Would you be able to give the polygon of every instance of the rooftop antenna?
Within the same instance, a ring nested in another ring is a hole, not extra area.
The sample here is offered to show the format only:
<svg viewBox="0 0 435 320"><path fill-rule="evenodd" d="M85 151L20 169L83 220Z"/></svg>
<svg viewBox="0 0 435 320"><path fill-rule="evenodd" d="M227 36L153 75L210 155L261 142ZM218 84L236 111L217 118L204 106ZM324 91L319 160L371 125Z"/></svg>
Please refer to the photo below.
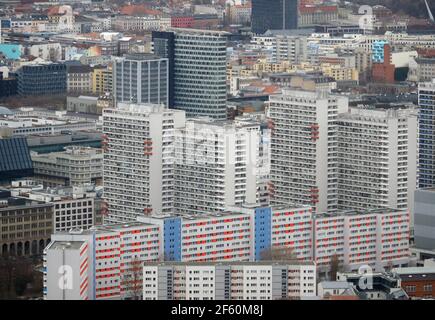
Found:
<svg viewBox="0 0 435 320"><path fill-rule="evenodd" d="M425 4L428 12L429 18L431 21L435 23L435 20L433 15L428 4L427 0L425 0Z"/></svg>

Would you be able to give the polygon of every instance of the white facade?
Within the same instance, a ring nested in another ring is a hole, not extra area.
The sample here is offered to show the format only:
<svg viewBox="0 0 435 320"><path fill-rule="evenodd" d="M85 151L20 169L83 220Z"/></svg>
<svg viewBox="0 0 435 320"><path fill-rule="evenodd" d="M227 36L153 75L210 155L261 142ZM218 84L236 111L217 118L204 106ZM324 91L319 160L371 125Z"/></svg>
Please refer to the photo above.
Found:
<svg viewBox="0 0 435 320"><path fill-rule="evenodd" d="M260 177L265 175L264 170L268 170L268 163L262 163L263 155L262 144L264 136L268 133L263 133L259 123L244 123L205 121L200 120L187 120L185 128L176 133L175 152L175 198L174 205L178 212L187 213L195 213L221 211L230 206L240 206L244 203L260 203L264 205L268 204L268 199L261 193L266 181Z"/></svg>
<svg viewBox="0 0 435 320"><path fill-rule="evenodd" d="M296 203L312 205L317 213L336 210L337 206L337 145L338 147L336 121L339 113L347 112L347 98L330 94L326 91L318 91L314 92L291 90L283 90L283 94L270 96L267 113L271 121L270 125L272 129L271 158L271 180L275 188L275 195L271 202L277 204Z"/></svg>
<svg viewBox="0 0 435 320"><path fill-rule="evenodd" d="M402 209L409 209L413 214L414 194L417 183L417 140L418 136L417 109L413 106L393 107L388 109L355 107L350 108L348 113L340 114L338 121L338 157L339 161L338 180L338 206L339 210L372 209L383 207Z"/></svg>
<svg viewBox="0 0 435 320"><path fill-rule="evenodd" d="M75 229L67 233L56 233L52 235L52 241L44 251L44 265L45 269L44 276L44 300L69 300L70 296L77 297L77 285L63 290L58 290L58 283L63 276L57 272L58 266L65 264L65 254L58 252L61 243L81 243L80 247L71 254L70 264L74 272L71 281L75 284L80 278L80 283L87 283L86 287L81 286L80 295L90 300L111 299L140 298L142 294L142 263L147 262L157 262L160 258L160 244L159 239L160 227L136 222L125 225L106 225L86 231ZM80 270L79 276L74 273ZM77 259L79 252L81 259ZM80 268L76 267L80 261Z"/></svg>
<svg viewBox="0 0 435 320"><path fill-rule="evenodd" d="M90 280L88 277L89 265L88 244L84 241L54 241L44 250L44 285L43 294L45 300L89 300L89 290Z"/></svg>
<svg viewBox="0 0 435 320"><path fill-rule="evenodd" d="M47 154L41 153L31 152L31 156L34 168L35 176L35 180L51 186L56 184L74 186L89 183L94 183L99 180L102 176L103 155L100 149L88 147L69 146L65 148L65 151L48 153Z"/></svg>
<svg viewBox="0 0 435 320"><path fill-rule="evenodd" d="M119 103L116 109L103 109L103 130L105 134L103 176L105 197L108 202L108 222L116 222L134 220L140 215L173 213L173 197L174 175L173 166L174 156L172 144L174 140L174 130L184 126L185 116L183 111L170 110L161 105L143 104L138 105Z"/></svg>
<svg viewBox="0 0 435 320"><path fill-rule="evenodd" d="M320 270L328 270L333 256L337 257L342 267L348 270L358 270L359 266L368 265L377 271L390 265L397 266L409 264L409 241L410 219L408 211L386 209L371 210L362 212L352 211L335 214L325 214L317 215L314 220L314 258Z"/></svg>
<svg viewBox="0 0 435 320"><path fill-rule="evenodd" d="M289 261L275 262L264 261L259 263L240 262L226 263L175 263L147 264L143 269L143 296L144 300L254 300L299 299L316 297L316 265L312 263L301 263Z"/></svg>

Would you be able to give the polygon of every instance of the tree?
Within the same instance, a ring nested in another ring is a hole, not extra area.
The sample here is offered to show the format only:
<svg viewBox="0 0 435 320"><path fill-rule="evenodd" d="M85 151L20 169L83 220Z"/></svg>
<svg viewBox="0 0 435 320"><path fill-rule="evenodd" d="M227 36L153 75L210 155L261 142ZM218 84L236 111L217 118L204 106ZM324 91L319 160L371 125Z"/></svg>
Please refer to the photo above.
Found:
<svg viewBox="0 0 435 320"><path fill-rule="evenodd" d="M335 253L331 258L330 263L330 280L332 281L336 281L337 279L337 274L340 270L340 262L338 254Z"/></svg>
<svg viewBox="0 0 435 320"><path fill-rule="evenodd" d="M294 253L294 249L290 247L280 246L276 246L263 250L260 254L260 260L267 261L282 261L293 260L297 260L297 255Z"/></svg>
<svg viewBox="0 0 435 320"><path fill-rule="evenodd" d="M140 300L142 296L142 282L143 262L137 257L133 257L126 270L121 280L121 287L124 291L124 298L135 300Z"/></svg>

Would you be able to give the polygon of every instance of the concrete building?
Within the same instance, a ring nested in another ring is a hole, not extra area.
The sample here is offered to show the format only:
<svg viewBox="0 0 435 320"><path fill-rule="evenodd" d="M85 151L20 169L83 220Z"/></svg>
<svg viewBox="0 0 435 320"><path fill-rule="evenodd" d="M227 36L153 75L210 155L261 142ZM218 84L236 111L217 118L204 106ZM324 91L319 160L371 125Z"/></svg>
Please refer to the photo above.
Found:
<svg viewBox="0 0 435 320"><path fill-rule="evenodd" d="M367 265L377 271L390 266L396 267L401 266L407 266L410 260L409 241L410 220L409 212L387 208L378 210L356 211L345 211L334 214L319 214L314 216L314 239L314 258L320 273L329 273L332 257L336 256L342 268L346 270L356 271L362 266Z"/></svg>
<svg viewBox="0 0 435 320"><path fill-rule="evenodd" d="M435 129L433 121L435 106L435 79L430 82L425 82L419 83L418 92L419 116L419 183L418 181L419 188L427 188L435 186L435 163L434 150L435 142L434 133Z"/></svg>
<svg viewBox="0 0 435 320"><path fill-rule="evenodd" d="M84 241L56 241L49 244L45 252L44 259L44 293L45 300L89 300L88 289L90 285L88 275L89 267L88 244ZM58 275L59 273L64 274L65 278L58 279L52 275Z"/></svg>
<svg viewBox="0 0 435 320"><path fill-rule="evenodd" d="M92 90L92 79L93 71L91 67L86 65L72 65L67 68L67 89L68 93L90 93Z"/></svg>
<svg viewBox="0 0 435 320"><path fill-rule="evenodd" d="M198 120L188 120L184 128L176 133L175 148L175 168L174 175L175 181L174 206L178 213L188 213L215 212L224 210L229 206L240 206L245 203L252 203L266 206L269 202L267 190L269 168L268 157L268 132L262 130L259 122L249 121L244 123Z"/></svg>
<svg viewBox="0 0 435 320"><path fill-rule="evenodd" d="M15 197L11 196L11 192L7 190L0 190L0 226L1 228L0 249L2 255L32 256L40 254L49 242L53 229L53 204L46 203L39 201L31 200L21 197Z"/></svg>
<svg viewBox="0 0 435 320"><path fill-rule="evenodd" d="M101 199L102 191L102 187L97 187L93 185L86 185L75 187L64 187L48 188L44 189L42 185L38 185L35 181L27 179L19 179L11 182L10 192L12 196L23 197L32 200L49 203L53 203L53 232L67 231L73 228L81 228L86 230L95 225L100 225L102 222L102 215L104 212L103 204Z"/></svg>
<svg viewBox="0 0 435 320"><path fill-rule="evenodd" d="M233 261L259 261L271 258L271 248L290 249L292 257L301 261L313 261L312 250L312 208L305 206L290 206L266 207L246 205L242 207L231 207L227 210L216 213L205 213L194 215L188 215L184 214L178 215L139 217L139 221L159 226L162 231L160 241L163 247L163 255L166 261L198 262Z"/></svg>
<svg viewBox="0 0 435 320"><path fill-rule="evenodd" d="M427 188L425 189L420 189L415 191L414 225L414 236L415 244L416 248L431 251L435 251L435 189L431 188Z"/></svg>
<svg viewBox="0 0 435 320"><path fill-rule="evenodd" d="M96 148L72 146L66 148L64 152L40 153L32 152L31 155L34 168L35 180L47 186L69 186L80 185L88 183L101 184L103 161L103 154L101 150Z"/></svg>
<svg viewBox="0 0 435 320"><path fill-rule="evenodd" d="M401 209L409 209L412 216L414 205L414 193L417 183L417 141L418 137L417 110L413 105L402 105L398 106L390 105L385 107L367 106L350 107L348 112L340 114L337 119L338 137L338 145L337 149L338 159L338 210L361 210L385 207Z"/></svg>
<svg viewBox="0 0 435 320"><path fill-rule="evenodd" d="M338 5L313 5L299 5L298 28L309 27L313 27L317 25L328 24L335 21L339 20Z"/></svg>
<svg viewBox="0 0 435 320"><path fill-rule="evenodd" d="M428 58L422 57L420 58L415 59L415 64L410 63L410 72L414 71L415 75L415 77L411 79L409 79L417 82L422 81L432 81L433 78L435 78L435 58Z"/></svg>
<svg viewBox="0 0 435 320"><path fill-rule="evenodd" d="M290 62L292 64L297 64L306 61L307 57L307 36L309 35L302 31L296 30L269 30L263 35L253 37L253 43L260 44L269 50L271 50L272 55L269 62L274 63L280 63L286 61Z"/></svg>
<svg viewBox="0 0 435 320"><path fill-rule="evenodd" d="M103 95L112 94L113 90L113 68L110 64L106 66L98 66L94 67L92 77L92 94Z"/></svg>
<svg viewBox="0 0 435 320"><path fill-rule="evenodd" d="M169 107L169 88L168 83L169 72L168 59L148 54L129 54L121 58L115 58L113 69L114 70L113 79L114 97L116 102L144 103L163 104Z"/></svg>
<svg viewBox="0 0 435 320"><path fill-rule="evenodd" d="M337 193L338 189L337 178L338 160L336 151L338 146L336 121L339 113L347 111L347 98L330 94L326 91L300 91L285 89L282 94L270 96L267 113L271 121L269 125L272 129L271 148L271 180L275 189L275 196L271 200L272 204L299 203L314 206L316 213L337 210Z"/></svg>
<svg viewBox="0 0 435 320"><path fill-rule="evenodd" d="M240 262L224 263L178 263L172 262L148 264L143 268L143 300L268 300L299 299L312 298L316 296L316 266L312 263L303 263L292 261L269 262L265 261L259 263Z"/></svg>
<svg viewBox="0 0 435 320"><path fill-rule="evenodd" d="M68 232L54 233L51 241L44 251L44 287L43 291L45 300L65 300L69 299L100 300L139 299L142 295L142 264L158 261L160 256L159 227L141 223L133 222L125 225L121 224L99 226L86 231L79 229L73 229ZM59 282L63 280L64 286L59 286ZM65 261L72 262L65 267ZM63 265L64 269L60 269Z"/></svg>
<svg viewBox="0 0 435 320"><path fill-rule="evenodd" d="M97 98L99 97L79 95L81 96L68 96L67 99L67 111L81 113L97 114L101 114L101 110L102 109L98 110L97 105L99 98Z"/></svg>
<svg viewBox="0 0 435 320"><path fill-rule="evenodd" d="M174 130L184 127L185 123L185 116L184 111L170 110L161 105L119 103L116 109L109 108L103 109L103 131L105 135L104 148L104 177L105 197L108 202L109 213L107 218L108 222L115 222L135 220L138 215L151 214L163 214L172 213L174 196L174 151L172 143L174 142Z"/></svg>

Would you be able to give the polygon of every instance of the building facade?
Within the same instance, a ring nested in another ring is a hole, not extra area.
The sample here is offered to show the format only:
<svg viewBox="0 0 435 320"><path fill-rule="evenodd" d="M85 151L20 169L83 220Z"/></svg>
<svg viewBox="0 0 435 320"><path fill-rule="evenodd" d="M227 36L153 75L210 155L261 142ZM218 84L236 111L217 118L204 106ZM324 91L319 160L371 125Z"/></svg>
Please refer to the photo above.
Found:
<svg viewBox="0 0 435 320"><path fill-rule="evenodd" d="M424 82L419 84L418 91L419 117L419 188L427 188L435 186L435 159L434 155L435 149L435 126L433 122L435 111L435 79L431 82Z"/></svg>
<svg viewBox="0 0 435 320"><path fill-rule="evenodd" d="M21 197L12 197L9 190L0 190L0 227L1 233L0 244L0 248L2 255L32 256L42 254L44 248L49 243L53 228L53 205L48 203L26 199Z"/></svg>
<svg viewBox="0 0 435 320"><path fill-rule="evenodd" d="M216 212L224 210L229 206L240 206L245 203L256 203L262 205L268 205L267 184L267 177L269 166L266 158L266 164L261 160L269 154L262 154L263 139L267 139L267 133L262 131L259 123L250 123L238 124L231 122L192 120L187 120L185 127L176 134L175 147L175 169L174 174L175 180L174 205L177 212L184 213Z"/></svg>
<svg viewBox="0 0 435 320"><path fill-rule="evenodd" d="M100 300L139 299L142 295L142 263L159 262L159 227L135 222L127 224L119 224L96 227L90 230L73 229L68 232L54 233L51 241L44 251L44 287L43 291L45 300ZM65 265L64 260L71 262L71 269L63 270L65 273L72 272L71 283L60 288L58 284L63 274L58 273L59 268Z"/></svg>
<svg viewBox="0 0 435 320"><path fill-rule="evenodd" d="M149 300L285 300L311 298L316 296L316 267L314 263L301 263L292 261L272 262L265 261L257 264L240 262L226 263L161 263L147 264L143 269L143 300Z"/></svg>
<svg viewBox="0 0 435 320"><path fill-rule="evenodd" d="M338 210L349 210L356 209L360 210L387 207L401 209L408 209L413 213L414 201L414 193L417 182L417 141L418 137L417 110L414 106L403 105L389 108L361 107L350 107L347 113L340 114L337 121L338 127Z"/></svg>
<svg viewBox="0 0 435 320"><path fill-rule="evenodd" d="M105 135L103 143L104 155L104 189L105 197L108 202L108 222L134 221L138 215L159 214L171 213L173 209L174 191L174 151L172 143L174 142L174 131L185 125L185 116L183 111L171 110L166 108L162 105L144 104L135 104L119 103L116 109L109 108L103 109L103 131Z"/></svg>
<svg viewBox="0 0 435 320"><path fill-rule="evenodd" d="M48 154L32 152L31 156L34 168L35 175L35 179L46 186L69 186L80 185L88 183L100 184L102 176L103 154L100 149L85 147L71 146L65 148L65 151L48 153Z"/></svg>
<svg viewBox="0 0 435 320"><path fill-rule="evenodd" d="M54 95L65 94L67 90L67 72L66 65L59 63L47 63L45 64L33 64L25 65L19 69L17 74L18 82L18 94L22 96L45 95Z"/></svg>
<svg viewBox="0 0 435 320"><path fill-rule="evenodd" d="M148 103L169 105L169 88L168 84L169 73L168 58L160 58L156 56L148 54L129 54L121 58L116 58L113 69L114 71L114 97L116 102L144 103Z"/></svg>
<svg viewBox="0 0 435 320"><path fill-rule="evenodd" d="M252 32L256 34L262 34L269 30L279 30L296 29L298 26L298 0L252 0L252 11L251 22Z"/></svg>
<svg viewBox="0 0 435 320"><path fill-rule="evenodd" d="M271 179L275 192L274 196L271 200L271 204L299 203L314 206L316 213L337 210L337 182L336 175L338 167L337 150L338 145L336 121L339 113L347 111L347 98L333 95L324 90L308 91L284 90L282 94L270 96L267 114L271 120L269 124L272 129L271 148Z"/></svg>
<svg viewBox="0 0 435 320"><path fill-rule="evenodd" d="M362 211L345 211L334 214L322 214L314 216L314 257L320 272L329 272L331 265L331 261L335 255L344 270L356 271L362 266L367 265L378 271L390 266L396 267L407 266L410 257L409 246L410 217L408 211L404 210L386 209L381 209Z"/></svg>
<svg viewBox="0 0 435 320"><path fill-rule="evenodd" d="M415 245L418 249L429 250L435 250L435 190L432 188L427 188L425 189L419 189L415 191L414 225L414 235Z"/></svg>

